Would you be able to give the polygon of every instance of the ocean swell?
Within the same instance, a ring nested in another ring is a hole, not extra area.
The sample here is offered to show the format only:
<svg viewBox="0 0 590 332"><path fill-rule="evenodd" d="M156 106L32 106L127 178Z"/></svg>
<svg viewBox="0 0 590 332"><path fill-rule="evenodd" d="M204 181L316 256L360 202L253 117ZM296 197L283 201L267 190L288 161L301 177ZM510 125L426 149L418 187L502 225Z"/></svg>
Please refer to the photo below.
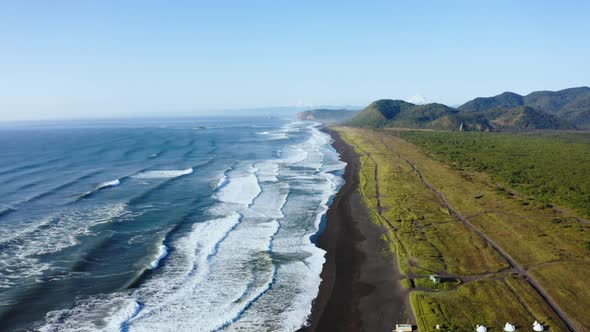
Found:
<svg viewBox="0 0 590 332"><path fill-rule="evenodd" d="M208 183L214 203L207 209L205 216L193 221L189 230L177 237L154 243L151 262L147 268L152 270L149 277L134 288L106 295L80 299L71 309L50 312L38 329L44 331L62 330L66 331L85 330L141 331L165 330L184 331L249 330L295 331L303 326L311 312L312 301L317 295L325 252L313 244L312 237L318 233L331 200L343 181L340 173L345 167L331 145L330 137L319 130L319 124L305 122L293 122L268 133L258 133L271 139L280 138L280 146L274 158L240 160L221 174L217 171L218 184L214 189ZM188 174L188 170L146 171L132 176L141 179L172 177Z"/></svg>

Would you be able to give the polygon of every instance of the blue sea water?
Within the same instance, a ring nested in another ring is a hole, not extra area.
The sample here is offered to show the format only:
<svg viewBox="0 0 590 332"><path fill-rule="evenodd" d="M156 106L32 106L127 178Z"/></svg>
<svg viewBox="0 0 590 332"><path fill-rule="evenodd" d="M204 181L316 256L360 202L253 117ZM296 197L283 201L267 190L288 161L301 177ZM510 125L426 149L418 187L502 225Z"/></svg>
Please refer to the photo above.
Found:
<svg viewBox="0 0 590 332"><path fill-rule="evenodd" d="M287 119L241 118L212 119L197 119L105 122L86 125L71 123L0 128L0 330L81 331L264 331L293 331L304 325L319 287L324 252L312 242L332 197L341 185L344 165L331 145L330 137L318 130L318 124Z"/></svg>

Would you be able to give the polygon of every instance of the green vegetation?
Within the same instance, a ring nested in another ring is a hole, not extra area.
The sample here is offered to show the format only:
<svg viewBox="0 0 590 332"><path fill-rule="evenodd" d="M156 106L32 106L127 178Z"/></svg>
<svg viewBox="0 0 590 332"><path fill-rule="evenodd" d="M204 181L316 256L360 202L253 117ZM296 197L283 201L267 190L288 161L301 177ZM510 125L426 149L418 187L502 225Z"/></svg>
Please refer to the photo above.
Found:
<svg viewBox="0 0 590 332"><path fill-rule="evenodd" d="M420 277L415 279L406 278L401 280L402 287L406 289L412 289L416 288L420 289L439 290L446 290L451 289L461 284L461 280L454 278L441 278L440 282L436 283L432 281L429 277Z"/></svg>
<svg viewBox="0 0 590 332"><path fill-rule="evenodd" d="M406 289L412 289L414 286L412 280L408 278L406 278L401 280L402 287L404 287Z"/></svg>
<svg viewBox="0 0 590 332"><path fill-rule="evenodd" d="M520 95L510 92L505 92L493 97L479 97L467 102L459 107L460 110L466 112L479 112L488 110L496 108L511 108L524 105L524 98Z"/></svg>
<svg viewBox="0 0 590 332"><path fill-rule="evenodd" d="M374 102L353 118L347 123L352 126L374 127L415 128L438 129L458 129L462 124L476 130L488 130L492 128L488 121L484 117L472 114L462 114L457 110L441 104L434 103L423 105L416 105L399 100L394 100L382 99Z"/></svg>
<svg viewBox="0 0 590 332"><path fill-rule="evenodd" d="M579 87L555 91L536 91L526 96L522 96L511 92L506 92L493 97L479 98L470 101L459 107L462 112L481 112L496 109L508 109L520 106L526 106L541 112L553 115L562 120L576 125L581 128L590 128L590 87Z"/></svg>
<svg viewBox="0 0 590 332"><path fill-rule="evenodd" d="M559 118L554 115L537 110L528 106L517 106L513 108L497 108L486 111L482 113L485 117L489 119L495 129L575 129L575 126L564 120Z"/></svg>
<svg viewBox="0 0 590 332"><path fill-rule="evenodd" d="M536 320L540 322L551 331L566 331L567 329L563 323L550 308L546 305L544 300L539 295L532 287L528 281L522 277L518 276L509 276L506 280L507 285L519 296L530 313L534 316Z"/></svg>
<svg viewBox="0 0 590 332"><path fill-rule="evenodd" d="M476 325L484 325L493 331L501 331L506 321L518 326L530 326L537 316L527 310L529 302L520 303L524 299L518 297L507 284L501 281L488 279L476 281L460 286L456 290L436 292L415 291L411 293L411 305L417 317L417 323L419 331L433 331L436 324L444 326L445 330L458 331L469 331L474 330ZM539 320L550 325L552 331L566 331L557 317L553 314ZM535 302L530 305L540 306L540 312L552 312L542 303Z"/></svg>
<svg viewBox="0 0 590 332"><path fill-rule="evenodd" d="M534 280L581 329L590 327L583 311L590 306L589 289L584 281L590 270L589 239L590 225L565 208L552 208L553 201L537 196L531 185L519 185L515 182L499 186L501 169L510 175L510 162L513 169L541 169L541 175L561 164L563 173L555 172L555 178L542 180L549 183L554 182L557 193L559 180L568 184L566 178L589 172L579 165L588 165L588 152L579 152L590 145L590 135L564 133L524 134L486 133L446 133L421 131L338 128L344 139L355 148L361 157L360 190L375 222L388 229L383 238L396 255L400 269L406 276L401 285L411 290L412 305L420 331L430 331L436 323L452 330L470 330L477 324L484 324L496 331L507 321L523 326L529 325L536 319L550 326L553 331L565 331L563 323L550 306L528 280ZM426 278L429 274L439 274L455 278L463 284L435 285ZM509 255L519 267L511 268L489 241ZM467 219L476 232L450 212L450 208ZM552 158L543 153L542 146L548 147ZM480 163L490 156L491 164ZM422 150L407 140L418 142ZM530 191L522 195L524 188Z"/></svg>
<svg viewBox="0 0 590 332"><path fill-rule="evenodd" d="M468 275L495 272L509 267L507 262L481 239L464 225L454 221L447 210L443 209L435 196L429 189L424 187L405 161L389 152L383 145L373 144L376 139L374 131L341 131L344 139L357 148L361 156L362 170L360 176L360 189L375 221L395 231L389 235L395 240L390 246L396 253L402 272L426 275L448 272ZM377 193L377 180L379 184L379 193ZM378 213L378 205L383 210Z"/></svg>
<svg viewBox="0 0 590 332"><path fill-rule="evenodd" d="M590 288L588 285L588 276L590 273L590 265L581 263L562 262L560 263L550 264L537 267L531 270L532 275L544 285L548 285L547 290L552 297L562 305L563 309L570 313L572 318L576 320L578 326L587 328L590 327L590 316L588 316L588 308L590 308Z"/></svg>
<svg viewBox="0 0 590 332"><path fill-rule="evenodd" d="M535 199L528 203L547 207L547 204L564 205L575 209L585 216L590 218L590 133L512 134L445 132L400 132L401 137L424 148L436 158L448 163L457 169L483 171L491 175L495 180ZM501 194L510 194L506 191Z"/></svg>
<svg viewBox="0 0 590 332"><path fill-rule="evenodd" d="M382 127L424 129L474 131L525 130L536 129L561 129L590 128L590 87L580 87L553 92L547 91L539 91L523 96L510 92L506 92L494 97L478 98L468 102L456 109L442 104L434 103L423 105L417 105L400 100L383 99L375 101L347 122L350 126L378 128Z"/></svg>
<svg viewBox="0 0 590 332"><path fill-rule="evenodd" d="M386 126L390 120L394 118L403 110L413 107L415 105L399 100L378 100L372 103L347 123L354 126L362 126L379 127Z"/></svg>
<svg viewBox="0 0 590 332"><path fill-rule="evenodd" d="M461 280L454 278L441 278L441 281L439 283L435 283L429 278L417 278L413 280L416 288L422 288L438 290L444 290L453 288L457 286L461 283Z"/></svg>

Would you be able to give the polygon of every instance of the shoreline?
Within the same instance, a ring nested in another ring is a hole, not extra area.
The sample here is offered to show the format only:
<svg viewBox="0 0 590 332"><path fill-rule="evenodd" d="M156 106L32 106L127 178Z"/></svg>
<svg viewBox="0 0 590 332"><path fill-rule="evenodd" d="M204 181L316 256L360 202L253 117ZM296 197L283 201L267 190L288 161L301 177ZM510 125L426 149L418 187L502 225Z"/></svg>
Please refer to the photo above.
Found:
<svg viewBox="0 0 590 332"><path fill-rule="evenodd" d="M323 128L333 139L333 145L343 161L347 163L344 174L345 183L335 196L327 212L326 226L316 244L326 251L326 261L322 267L320 289L313 303L308 326L299 330L304 332L321 331L391 331L397 323L405 323L411 317L407 290L403 289L399 280L403 278L397 267L394 255L384 256L384 243L380 238L384 230L369 219L369 213L358 190L359 180L360 160L353 148L341 139L339 133L329 129Z"/></svg>

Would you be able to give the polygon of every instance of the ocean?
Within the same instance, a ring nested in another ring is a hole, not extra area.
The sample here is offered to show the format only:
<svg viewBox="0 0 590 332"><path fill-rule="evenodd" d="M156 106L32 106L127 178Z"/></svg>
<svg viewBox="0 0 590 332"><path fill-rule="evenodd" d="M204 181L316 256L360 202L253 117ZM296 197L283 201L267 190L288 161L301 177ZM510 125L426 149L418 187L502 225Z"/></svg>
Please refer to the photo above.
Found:
<svg viewBox="0 0 590 332"><path fill-rule="evenodd" d="M344 164L332 146L330 137L319 130L319 123L251 117L247 118L202 118L173 120L111 121L88 124L71 122L47 125L41 123L0 128L0 330L5 331L294 331L304 326L319 288L324 252L314 244L324 224L327 207L343 181Z"/></svg>

